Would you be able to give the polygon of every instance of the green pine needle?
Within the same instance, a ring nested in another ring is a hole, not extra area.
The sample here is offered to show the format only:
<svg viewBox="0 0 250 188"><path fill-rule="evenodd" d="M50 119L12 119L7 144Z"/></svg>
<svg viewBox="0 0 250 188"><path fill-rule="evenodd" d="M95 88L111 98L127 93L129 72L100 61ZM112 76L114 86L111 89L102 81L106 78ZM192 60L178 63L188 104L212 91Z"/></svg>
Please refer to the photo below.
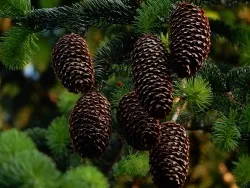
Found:
<svg viewBox="0 0 250 188"><path fill-rule="evenodd" d="M135 153L137 154L132 154L127 156L120 160L118 164L114 167L114 174L115 176L126 175L132 177L142 177L146 176L149 171L149 159L147 154L140 152Z"/></svg>
<svg viewBox="0 0 250 188"><path fill-rule="evenodd" d="M136 27L136 31L139 33L151 33L157 28L159 28L159 26L162 21L160 18L165 18L169 16L171 7L171 0L149 0L142 4L140 9L138 9L137 14L139 14L135 17L135 21L134 26Z"/></svg>
<svg viewBox="0 0 250 188"><path fill-rule="evenodd" d="M64 176L64 179L62 183L62 188L104 188L108 188L109 186L108 181L106 178L96 167L92 166L81 166L67 172Z"/></svg>
<svg viewBox="0 0 250 188"><path fill-rule="evenodd" d="M175 95L179 97L186 98L190 107L194 110L197 111L203 111L211 104L212 100L212 90L209 83L200 76L195 76L197 77L186 79L184 79L180 82L176 84L177 86L177 90L175 91Z"/></svg>
<svg viewBox="0 0 250 188"><path fill-rule="evenodd" d="M210 60L206 60L203 64L202 68L198 71L197 75L199 75L210 83L211 87L213 90L218 92L225 91L227 90L226 81L226 75L220 71L219 67L213 62Z"/></svg>
<svg viewBox="0 0 250 188"><path fill-rule="evenodd" d="M238 159L240 160L236 163L234 164L236 165L234 169L233 168L233 173L236 178L237 183L242 187L243 187L249 184L250 182L250 157L248 156L242 156Z"/></svg>
<svg viewBox="0 0 250 188"><path fill-rule="evenodd" d="M244 67L239 67L231 69L227 74L227 79L229 84L233 89L237 88L241 88L245 91L249 91L250 89L250 66L246 66Z"/></svg>
<svg viewBox="0 0 250 188"><path fill-rule="evenodd" d="M222 118L215 122L212 129L212 137L211 135L212 140L217 147L222 151L229 152L233 151L238 146L239 140L241 136L239 131L235 123L236 115L237 115L235 111L231 111L229 117L227 117L223 115Z"/></svg>
<svg viewBox="0 0 250 188"><path fill-rule="evenodd" d="M35 145L31 139L26 134L19 131L15 129L11 129L11 130L4 131L4 132L0 134L0 164L1 164L6 161L11 157L16 155L18 153L27 150L33 150L35 149Z"/></svg>
<svg viewBox="0 0 250 188"><path fill-rule="evenodd" d="M31 10L31 4L30 0L0 0L0 17L15 17L24 15L29 11Z"/></svg>
<svg viewBox="0 0 250 188"><path fill-rule="evenodd" d="M0 43L0 59L5 66L11 69L23 69L25 65L26 65L31 62L32 57L38 49L38 47L36 44L36 36L28 29L19 27L15 27L11 30L6 32L2 38L1 39L3 42Z"/></svg>
<svg viewBox="0 0 250 188"><path fill-rule="evenodd" d="M74 106L76 102L79 98L79 95L74 94L67 91L62 92L59 96L59 99L57 105L59 109L62 113L67 114L71 111Z"/></svg>
<svg viewBox="0 0 250 188"><path fill-rule="evenodd" d="M112 93L110 101L111 103L112 108L116 108L118 105L123 96L132 90L131 85L127 84L125 84L121 87L116 86L113 92Z"/></svg>
<svg viewBox="0 0 250 188"><path fill-rule="evenodd" d="M54 188L58 187L58 180L60 173L56 169L55 165L50 158L43 154L35 150L31 151L32 150L28 150L19 153L1 166L0 177L0 187L12 187L35 188L43 188L47 187L50 188ZM20 145L23 142L19 142Z"/></svg>
<svg viewBox="0 0 250 188"><path fill-rule="evenodd" d="M70 142L69 135L68 125L68 121L67 118L63 117L59 117L59 118L54 119L51 125L48 129L47 138L47 143L53 154L58 155L62 155L67 154L68 150L69 149L67 149Z"/></svg>

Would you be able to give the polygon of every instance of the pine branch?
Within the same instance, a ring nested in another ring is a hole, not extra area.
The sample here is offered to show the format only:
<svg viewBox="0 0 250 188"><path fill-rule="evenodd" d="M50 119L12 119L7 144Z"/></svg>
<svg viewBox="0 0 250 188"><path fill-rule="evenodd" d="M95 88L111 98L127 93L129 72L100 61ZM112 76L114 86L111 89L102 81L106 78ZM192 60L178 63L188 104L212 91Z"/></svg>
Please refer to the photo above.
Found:
<svg viewBox="0 0 250 188"><path fill-rule="evenodd" d="M47 142L47 143L53 154L59 156L66 155L68 154L68 150L70 143L69 133L68 126L68 120L64 117L62 115L62 117L54 119L51 125L48 129L48 132L46 136Z"/></svg>
<svg viewBox="0 0 250 188"><path fill-rule="evenodd" d="M37 52L38 48L35 41L37 39L36 37L29 29L20 27L14 27L13 29L5 33L1 39L3 42L0 43L0 59L5 66L11 69L20 69L24 68L25 65L31 62L31 59L33 55Z"/></svg>
<svg viewBox="0 0 250 188"><path fill-rule="evenodd" d="M70 170L64 175L61 187L64 188L84 187L101 188L108 188L109 186L108 181L106 178L96 167L92 166L80 166L78 167Z"/></svg>
<svg viewBox="0 0 250 188"><path fill-rule="evenodd" d="M132 84L122 84L124 85L120 87L118 86L116 87L112 93L110 99L112 109L113 108L117 108L119 103L123 96L132 90Z"/></svg>
<svg viewBox="0 0 250 188"><path fill-rule="evenodd" d="M57 105L60 111L61 112L65 114L66 115L70 114L69 113L73 108L76 102L79 98L79 95L77 95L73 93L67 92L69 91L65 91L63 92L59 95L59 96L58 100Z"/></svg>
<svg viewBox="0 0 250 188"><path fill-rule="evenodd" d="M27 12L31 10L31 4L30 0L0 0L0 17L11 17L13 18L25 15Z"/></svg>
<svg viewBox="0 0 250 188"><path fill-rule="evenodd" d="M203 78L199 76L195 76L197 77L182 80L182 82L178 83L177 84L177 90L175 91L175 95L182 98L185 98L188 103L188 106L193 110L197 112L202 111L203 111L211 104L212 100L212 91L208 82L203 79Z"/></svg>
<svg viewBox="0 0 250 188"><path fill-rule="evenodd" d="M235 163L235 168L233 170L233 174L235 175L237 183L241 186L239 187L245 188L249 187L250 181L250 157L245 155L239 158L238 162Z"/></svg>
<svg viewBox="0 0 250 188"><path fill-rule="evenodd" d="M27 133L27 134L33 141L36 145L38 149L42 149L46 147L46 140L45 136L46 136L48 131L46 130L48 129L37 127L33 127L35 128L30 128L26 130L25 129L25 133Z"/></svg>
<svg viewBox="0 0 250 188"><path fill-rule="evenodd" d="M250 88L250 66L246 66L248 67L241 67L235 68L228 72L227 77L228 83L229 85L232 89L237 88L241 88L247 91L248 90L249 92Z"/></svg>
<svg viewBox="0 0 250 188"><path fill-rule="evenodd" d="M217 65L209 60L205 61L202 68L197 74L199 75L204 79L208 81L209 81L210 84L213 91L220 92L224 92L228 90L227 87L226 79L226 75L222 73L221 72Z"/></svg>
<svg viewBox="0 0 250 188"><path fill-rule="evenodd" d="M115 36L108 42L104 45L99 48L96 53L93 60L95 64L95 78L97 83L101 83L102 80L107 80L108 76L112 74L113 73L112 66L112 65L116 64L120 65L123 64L127 64L130 60L130 52L132 51L134 44L136 38L130 33L122 35L118 36Z"/></svg>
<svg viewBox="0 0 250 188"><path fill-rule="evenodd" d="M15 129L11 129L13 130L4 131L4 132L0 134L0 154L1 152L0 159L0 164L1 164L17 154L17 153L22 152L28 150L34 150L36 149L35 145L31 139L25 134Z"/></svg>
<svg viewBox="0 0 250 188"><path fill-rule="evenodd" d="M213 126L212 132L212 136L211 136L213 141L218 148L223 151L228 152L232 151L238 146L240 137L241 137L240 133L237 127L235 122L237 114L237 112L232 110L231 111L227 118L225 115L222 115L222 118L215 122L215 123Z"/></svg>
<svg viewBox="0 0 250 188"><path fill-rule="evenodd" d="M114 167L114 174L115 176L126 175L132 177L141 177L146 176L149 171L149 159L147 154L142 152L137 152L136 154L132 154L125 157L120 160Z"/></svg>
<svg viewBox="0 0 250 188"><path fill-rule="evenodd" d="M88 0L73 4L71 7L65 6L56 8L38 9L31 12L25 17L18 20L20 24L31 28L35 31L46 30L60 28L65 28L72 32L78 33L85 34L87 29L94 26L97 27L102 27L106 25L115 24L127 24L131 23L136 12L136 10L134 6L124 4L121 0Z"/></svg>
<svg viewBox="0 0 250 188"><path fill-rule="evenodd" d="M0 187L55 187L59 187L59 182L60 174L57 170L52 160L47 156L41 153L36 150L26 150L26 151L18 153L1 166L0 177Z"/></svg>
<svg viewBox="0 0 250 188"><path fill-rule="evenodd" d="M147 0L146 2L142 4L140 9L138 9L137 14L138 14L135 18L134 25L137 32L138 33L152 33L159 29L159 27L161 27L162 23L165 23L170 13L171 8L172 4L175 1L171 0Z"/></svg>
<svg viewBox="0 0 250 188"><path fill-rule="evenodd" d="M217 110L223 113L224 114L229 114L229 113L231 109L236 109L240 107L239 104L235 103L235 102L230 94L231 93L223 93L225 94L217 93L213 93L213 101L211 106L212 108Z"/></svg>

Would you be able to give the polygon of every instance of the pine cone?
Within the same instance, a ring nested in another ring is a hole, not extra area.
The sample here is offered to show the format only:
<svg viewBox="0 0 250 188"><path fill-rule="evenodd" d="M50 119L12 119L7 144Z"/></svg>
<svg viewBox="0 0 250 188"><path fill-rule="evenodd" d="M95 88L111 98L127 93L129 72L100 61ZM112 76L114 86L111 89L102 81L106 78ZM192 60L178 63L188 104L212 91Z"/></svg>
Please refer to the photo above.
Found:
<svg viewBox="0 0 250 188"><path fill-rule="evenodd" d="M94 91L90 91L82 96L77 102L74 108L71 113L69 122L70 126L69 130L73 146L76 152L77 152L83 157L93 158L98 157L103 153L108 145L111 132L111 112L110 105L107 99L99 93Z"/></svg>
<svg viewBox="0 0 250 188"><path fill-rule="evenodd" d="M204 11L197 6L184 2L176 5L170 16L170 46L172 65L174 71L182 78L191 76L195 74L199 70L202 65L205 58L207 57L210 50L210 27L208 19L204 14Z"/></svg>
<svg viewBox="0 0 250 188"><path fill-rule="evenodd" d="M135 90L138 96L141 105L145 108L149 115L157 119L161 119L170 113L172 107L173 101L173 94L172 96L173 88L171 73L166 66L166 56L165 52L164 47L160 39L153 35L146 34L137 40L132 56L132 62L133 60L132 69L133 81L135 86Z"/></svg>
<svg viewBox="0 0 250 188"><path fill-rule="evenodd" d="M181 125L170 122L166 122L161 125L161 137L160 142L150 153L150 173L152 174L154 183L160 188L178 188L182 187L185 181L188 172L189 162L189 140L184 127L181 126Z"/></svg>
<svg viewBox="0 0 250 188"><path fill-rule="evenodd" d="M89 91L92 87L94 83L94 71L89 51L86 42L80 35L74 34L69 34L62 37L55 46L53 50L52 59L52 66L55 73L63 85L65 87L71 92L76 93Z"/></svg>
<svg viewBox="0 0 250 188"><path fill-rule="evenodd" d="M119 124L120 130L121 135L123 136L129 145L131 145L134 149L141 150L149 150L159 142L159 126L158 121L150 117L149 116L139 104L139 102L135 93L136 92L130 92L122 98L118 106L117 111L117 120Z"/></svg>

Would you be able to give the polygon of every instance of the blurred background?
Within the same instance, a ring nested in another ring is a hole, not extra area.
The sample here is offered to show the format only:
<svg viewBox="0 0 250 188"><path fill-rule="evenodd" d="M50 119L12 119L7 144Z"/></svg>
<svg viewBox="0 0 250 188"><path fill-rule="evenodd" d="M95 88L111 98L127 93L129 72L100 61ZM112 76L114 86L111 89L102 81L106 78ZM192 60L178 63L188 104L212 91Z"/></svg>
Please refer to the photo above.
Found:
<svg viewBox="0 0 250 188"><path fill-rule="evenodd" d="M60 96L68 94L56 78L51 67L51 53L53 46L64 33L64 30L57 30L53 31L44 31L38 35L39 52L34 57L24 70L14 71L7 69L0 63L0 131L15 128L25 131L34 128L49 128L53 119L61 115L61 112L58 107ZM234 154L229 155L221 152L210 142L210 134L200 130L190 132L191 147L191 158L189 175L185 187L190 188L238 188L231 171ZM242 24L249 27L250 21L250 9L245 8L241 9L232 9L219 6L212 6L207 9L206 13L210 18L224 20L229 24L235 25ZM212 41L212 47L211 55L215 60L227 62L227 64L237 66L241 64L238 58L239 56L236 48L226 40ZM154 187L148 173L143 177L129 177L120 175L115 177L110 178L109 171L100 168L112 183L112 187L129 187L133 188L146 187ZM103 31L94 28L89 30L87 36L87 40L92 55L96 50L105 38ZM70 0L31 0L33 8L45 8L63 5L68 5L78 1ZM0 36L5 31L11 29L12 23L10 19L4 19L0 18ZM52 155L46 145L40 143L39 150L48 155ZM58 170L64 172L67 167L63 167L63 162L58 159L53 159L56 161ZM81 161L78 163L86 162L79 159L75 159ZM41 143L46 141L41 139ZM97 166L101 164L97 162Z"/></svg>

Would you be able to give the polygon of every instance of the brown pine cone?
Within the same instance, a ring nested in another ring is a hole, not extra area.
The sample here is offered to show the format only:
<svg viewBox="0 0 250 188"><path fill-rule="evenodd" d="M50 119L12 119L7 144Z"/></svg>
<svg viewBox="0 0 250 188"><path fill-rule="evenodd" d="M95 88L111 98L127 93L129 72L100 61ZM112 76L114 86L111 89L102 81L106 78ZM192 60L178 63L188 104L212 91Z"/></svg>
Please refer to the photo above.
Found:
<svg viewBox="0 0 250 188"><path fill-rule="evenodd" d="M94 83L94 71L90 55L86 41L79 35L73 33L64 36L60 39L53 49L52 60L52 66L55 73L63 85L69 91L75 93L84 92L88 92L92 87Z"/></svg>
<svg viewBox="0 0 250 188"><path fill-rule="evenodd" d="M140 105L136 95L135 92L130 92L122 98L118 106L117 111L117 120L119 124L120 132L123 138L124 137L128 144L132 146L134 149L141 150L149 150L159 142L159 126L158 121L150 117Z"/></svg>
<svg viewBox="0 0 250 188"><path fill-rule="evenodd" d="M210 27L208 18L205 16L204 11L197 6L184 2L176 5L170 16L170 49L171 55L172 67L174 71L181 78L193 76L201 67L205 58L207 57L210 50Z"/></svg>
<svg viewBox="0 0 250 188"><path fill-rule="evenodd" d="M161 124L161 136L160 143L150 151L150 173L152 174L154 183L160 188L181 188L185 181L186 177L188 173L189 163L189 139L184 127L178 124L170 122L166 122Z"/></svg>
<svg viewBox="0 0 250 188"><path fill-rule="evenodd" d="M160 39L153 35L145 34L137 40L132 56L132 69L133 81L135 86L135 90L138 96L141 105L144 107L151 117L158 119L162 119L171 112L173 101L173 87L171 73L166 65L166 53L163 45Z"/></svg>
<svg viewBox="0 0 250 188"><path fill-rule="evenodd" d="M75 151L79 153L81 157L85 157L92 158L98 157L103 154L105 150L108 145L111 133L111 112L110 105L107 99L99 93L94 91L90 91L82 96L77 102L70 115L70 119L69 121L70 127L69 129L72 142Z"/></svg>

